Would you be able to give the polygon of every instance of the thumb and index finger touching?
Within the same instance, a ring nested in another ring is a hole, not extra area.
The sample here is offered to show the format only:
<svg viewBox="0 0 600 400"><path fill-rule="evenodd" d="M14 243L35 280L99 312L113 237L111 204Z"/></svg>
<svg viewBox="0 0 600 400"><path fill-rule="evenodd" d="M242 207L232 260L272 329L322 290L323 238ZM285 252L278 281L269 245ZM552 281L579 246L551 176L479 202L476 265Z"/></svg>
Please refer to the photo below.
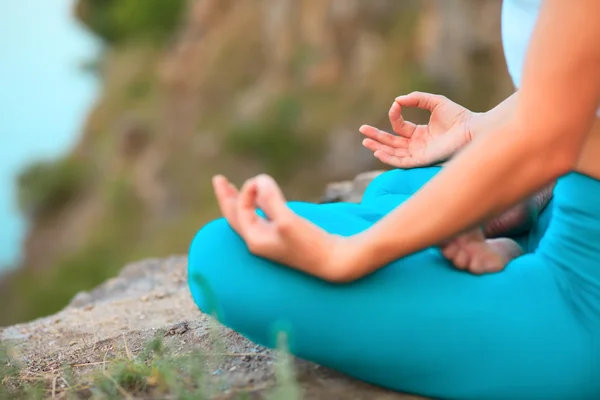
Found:
<svg viewBox="0 0 600 400"><path fill-rule="evenodd" d="M261 174L255 178L258 191L257 199L256 203L263 211L269 220L277 221L288 216L291 211L288 206L284 195L280 188L272 177L265 174Z"/></svg>
<svg viewBox="0 0 600 400"><path fill-rule="evenodd" d="M236 230L253 223L258 216L255 212L257 206L261 208L269 220L280 220L286 217L287 213L291 212L280 189L273 179L267 175L259 175L246 183L240 192L223 176L216 176L213 180L214 189L217 196L222 214ZM414 107L432 111L445 100L443 96L420 92L414 92L407 95L397 97L389 111L389 118L395 133L404 138L410 138L416 128L415 124L405 120L402 116L402 107ZM364 124L359 130L369 138L377 133L377 139L386 138L393 135L386 134L378 129Z"/></svg>
<svg viewBox="0 0 600 400"><path fill-rule="evenodd" d="M405 121L402 115L402 107L420 108L432 112L446 99L443 96L424 92L413 92L409 94L400 96L396 98L389 112L390 121L395 132L400 135L410 137L416 128L416 124Z"/></svg>
<svg viewBox="0 0 600 400"><path fill-rule="evenodd" d="M442 96L423 92L413 92L409 94L397 97L391 107L388 113L389 119L394 132L401 137L410 138L418 126L410 121L406 121L402 115L402 107L420 108L432 112L446 99ZM376 136L377 133L383 132L376 128L368 125L364 125L358 130L369 137Z"/></svg>
<svg viewBox="0 0 600 400"><path fill-rule="evenodd" d="M412 92L412 93L405 95L400 96L395 99L395 103L400 106L420 108L432 112L436 109L435 108L445 101L445 97L440 95L423 92Z"/></svg>
<svg viewBox="0 0 600 400"><path fill-rule="evenodd" d="M243 235L251 229L258 221L260 217L256 212L257 208L261 208L268 220L279 220L286 217L291 211L287 205L285 198L281 190L272 177L263 174L246 181L239 191L224 176L218 175L213 178L213 186L219 205L222 214L228 221L234 230Z"/></svg>

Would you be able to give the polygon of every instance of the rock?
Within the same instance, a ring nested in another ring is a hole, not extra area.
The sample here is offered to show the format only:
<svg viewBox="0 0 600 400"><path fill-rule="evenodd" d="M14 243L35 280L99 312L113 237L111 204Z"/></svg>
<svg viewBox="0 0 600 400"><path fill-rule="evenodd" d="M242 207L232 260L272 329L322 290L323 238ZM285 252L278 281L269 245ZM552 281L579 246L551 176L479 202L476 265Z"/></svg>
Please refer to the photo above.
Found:
<svg viewBox="0 0 600 400"><path fill-rule="evenodd" d="M380 171L373 171L362 173L357 176L351 181L345 181L333 183L327 185L325 192L320 201L322 203L345 202L358 203L360 202L367 187L371 181L385 171L378 170Z"/></svg>
<svg viewBox="0 0 600 400"><path fill-rule="evenodd" d="M169 328L165 334L165 336L178 335L184 334L186 332L190 329L189 324L185 321L178 323Z"/></svg>
<svg viewBox="0 0 600 400"><path fill-rule="evenodd" d="M323 171L327 171L330 176L352 176L362 171L372 168L374 159L373 152L364 148L361 140L357 140L357 133L354 129L350 129L340 126L330 131L326 138L325 153L321 162Z"/></svg>
<svg viewBox="0 0 600 400"><path fill-rule="evenodd" d="M152 303L148 293L152 293L154 299L160 300L166 297L171 293L187 287L187 271L183 267L187 265L186 257L173 257L162 260L151 259L127 265L116 278L112 278L89 292L79 292L70 303L68 308L84 308L96 303L116 300L122 298L135 296L143 302Z"/></svg>
<svg viewBox="0 0 600 400"><path fill-rule="evenodd" d="M68 306L57 314L19 325L0 329L0 342L8 341L18 348L23 361L28 360L25 368L32 373L59 373L57 359L76 368L87 368L92 372L120 354L134 355L141 351L143 345L160 332L168 347L178 355L199 351L210 353L216 347L224 358L210 370L224 392L249 389L260 397L275 385L275 353L251 342L231 330L215 325L210 318L200 312L192 300L187 283L187 260L185 256L175 256L165 259L150 259L127 265L118 276L109 280L90 291L77 294ZM305 399L387 399L409 400L418 398L375 387L306 361L295 360L294 365L297 379L303 391ZM359 201L368 183L383 171L374 171L359 175L354 180L330 185L323 198L329 201ZM214 336L219 339L218 345L214 343Z"/></svg>

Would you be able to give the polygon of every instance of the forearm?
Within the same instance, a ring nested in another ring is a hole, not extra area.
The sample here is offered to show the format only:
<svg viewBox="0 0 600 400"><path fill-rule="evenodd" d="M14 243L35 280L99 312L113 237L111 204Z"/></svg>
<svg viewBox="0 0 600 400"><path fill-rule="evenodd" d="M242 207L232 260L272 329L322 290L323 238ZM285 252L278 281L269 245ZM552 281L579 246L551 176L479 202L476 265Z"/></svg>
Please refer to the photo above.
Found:
<svg viewBox="0 0 600 400"><path fill-rule="evenodd" d="M499 212L545 186L570 170L575 166L594 121L600 98L600 47L597 40L600 35L600 25L590 15L600 15L600 3L596 0L579 0L577 7L561 0L547 0L543 6L528 50L520 92L516 99L514 115L504 124L475 140L417 193L370 229L350 238L350 249L356 249L344 271L346 280L352 280L365 275L396 259L447 239Z"/></svg>
<svg viewBox="0 0 600 400"><path fill-rule="evenodd" d="M353 279L368 274L393 260L448 239L507 208L535 191L540 189L567 171L571 164L570 160L557 157L549 164L547 154L557 151L552 143L544 140L534 140L535 135L525 135L518 131L518 122L509 122L499 129L477 139L417 193L370 229L350 238L355 244L356 251L348 279Z"/></svg>
<svg viewBox="0 0 600 400"><path fill-rule="evenodd" d="M474 113L469 129L473 138L479 137L491 132L509 121L514 116L519 92L517 91L507 98L495 107L487 112L483 113Z"/></svg>
<svg viewBox="0 0 600 400"><path fill-rule="evenodd" d="M483 224L487 237L495 237L521 233L529 229L539 213L552 196L552 190L554 186L554 181L537 193L529 198L493 217L488 221ZM471 139L480 138L500 128L514 117L517 107L519 92L518 90L495 107L487 112L483 113L474 113L468 126Z"/></svg>

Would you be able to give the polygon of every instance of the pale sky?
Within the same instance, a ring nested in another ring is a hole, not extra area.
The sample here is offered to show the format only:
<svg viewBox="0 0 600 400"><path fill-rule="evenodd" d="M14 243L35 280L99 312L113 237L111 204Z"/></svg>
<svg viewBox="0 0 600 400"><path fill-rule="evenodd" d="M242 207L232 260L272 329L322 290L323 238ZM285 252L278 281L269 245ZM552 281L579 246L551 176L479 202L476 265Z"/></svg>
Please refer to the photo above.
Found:
<svg viewBox="0 0 600 400"><path fill-rule="evenodd" d="M14 179L23 166L35 159L56 157L67 151L74 143L87 114L95 99L97 84L93 77L80 72L79 67L82 63L93 58L99 46L96 40L79 26L71 15L73 0L3 0L0 5L0 266L15 262L19 254L25 227L24 221L18 216L14 187Z"/></svg>

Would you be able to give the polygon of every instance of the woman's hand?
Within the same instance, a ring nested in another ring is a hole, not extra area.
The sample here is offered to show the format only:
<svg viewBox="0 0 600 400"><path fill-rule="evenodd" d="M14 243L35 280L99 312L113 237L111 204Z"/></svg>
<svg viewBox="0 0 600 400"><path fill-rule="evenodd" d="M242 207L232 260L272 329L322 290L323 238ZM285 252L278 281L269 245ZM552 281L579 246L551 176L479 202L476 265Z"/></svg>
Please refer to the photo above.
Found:
<svg viewBox="0 0 600 400"><path fill-rule="evenodd" d="M374 156L384 163L397 168L412 168L433 165L447 160L456 152L471 141L474 134L472 130L473 120L484 114L476 114L440 95L418 92L414 92L408 95L397 97L389 111L389 118L396 136L371 126L365 125L360 128L360 132L367 137L363 142L364 146L374 152ZM402 107L417 107L431 112L430 122L426 125L417 125L402 118Z"/></svg>
<svg viewBox="0 0 600 400"><path fill-rule="evenodd" d="M274 180L266 175L260 175L246 181L240 191L223 176L213 177L213 186L222 214L247 245L251 253L297 269L326 280L336 282L343 281L351 254L351 248L344 237L330 234L293 212L288 206L280 189ZM265 217L258 214L258 208L264 213Z"/></svg>

